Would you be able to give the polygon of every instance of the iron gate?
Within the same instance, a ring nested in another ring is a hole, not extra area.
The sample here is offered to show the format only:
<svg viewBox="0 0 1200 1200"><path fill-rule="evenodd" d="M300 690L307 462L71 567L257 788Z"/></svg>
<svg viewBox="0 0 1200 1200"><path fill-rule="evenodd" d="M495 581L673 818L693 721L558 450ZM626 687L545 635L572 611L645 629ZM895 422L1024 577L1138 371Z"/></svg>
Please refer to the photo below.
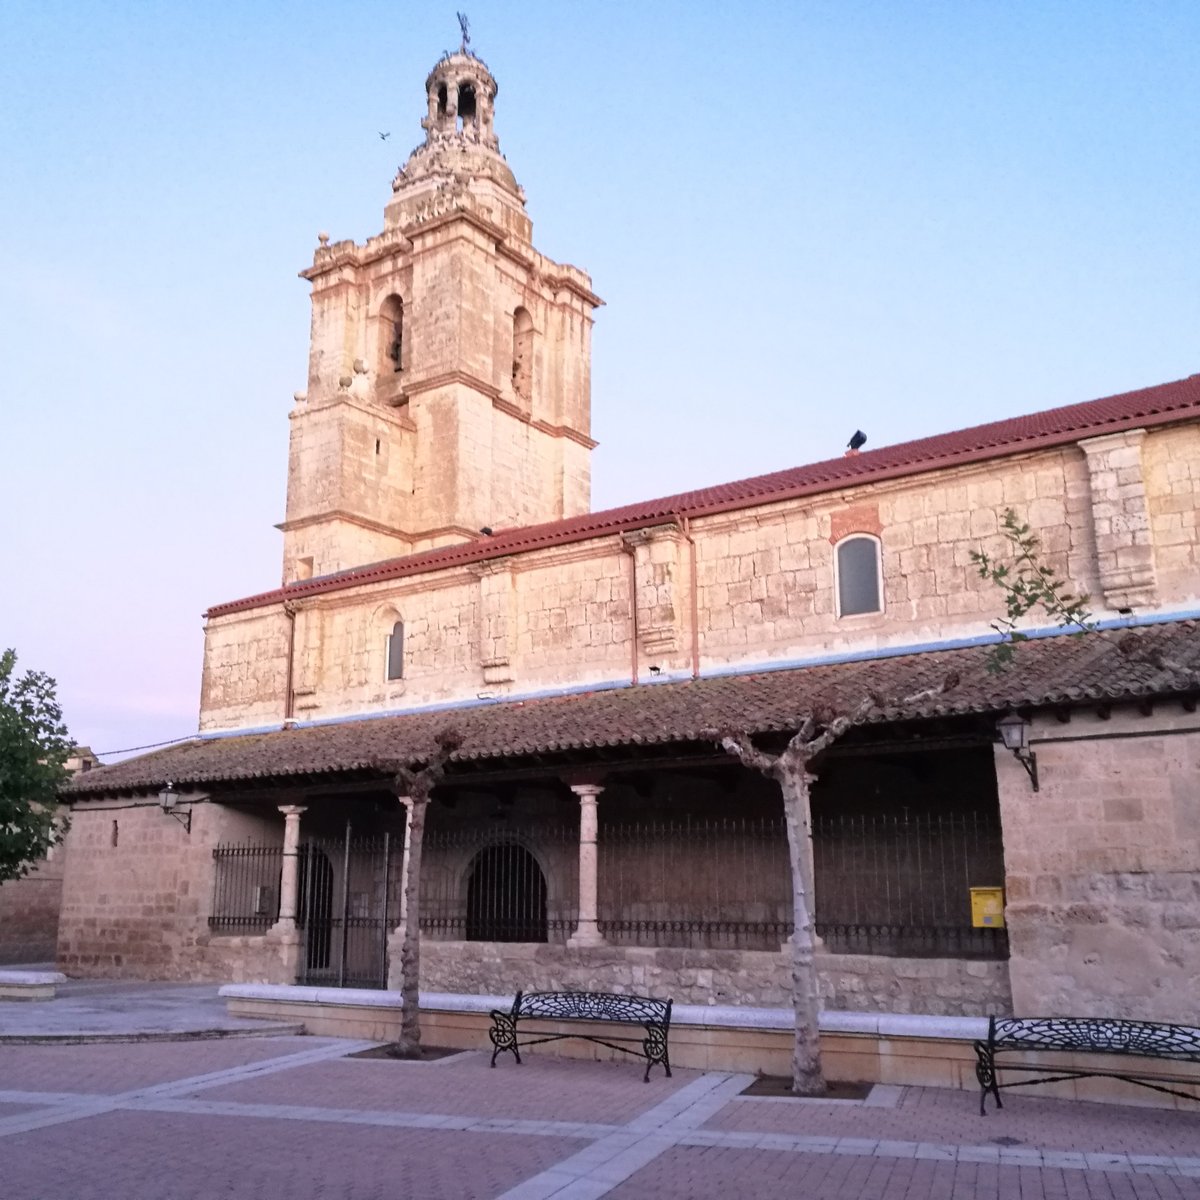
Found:
<svg viewBox="0 0 1200 1200"><path fill-rule="evenodd" d="M387 939L400 920L402 841L388 834L356 837L348 822L343 837L316 837L305 839L299 848L297 922L302 935L300 983L321 986L384 988L387 983Z"/></svg>

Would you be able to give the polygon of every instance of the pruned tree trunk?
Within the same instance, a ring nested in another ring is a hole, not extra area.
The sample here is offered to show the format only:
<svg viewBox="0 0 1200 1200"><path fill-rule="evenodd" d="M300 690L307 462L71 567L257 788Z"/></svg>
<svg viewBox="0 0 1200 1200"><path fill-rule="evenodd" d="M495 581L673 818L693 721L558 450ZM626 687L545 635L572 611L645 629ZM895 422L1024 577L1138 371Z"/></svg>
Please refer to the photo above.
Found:
<svg viewBox="0 0 1200 1200"><path fill-rule="evenodd" d="M420 972L420 919L421 867L424 825L429 796L409 795L408 803L407 846L407 872L404 895L405 909L401 954L401 986L402 1006L400 1039L397 1045L397 1056L419 1058L421 1038L419 998Z"/></svg>
<svg viewBox="0 0 1200 1200"><path fill-rule="evenodd" d="M421 873L424 826L428 805L434 789L444 776L447 762L463 741L457 731L446 729L436 735L437 752L427 760L398 766L395 780L396 795L408 806L407 839L407 872L404 889L404 914L401 953L401 988L402 1006L400 1039L390 1047L392 1056L402 1058L419 1058L421 1054L420 1007L420 953Z"/></svg>
<svg viewBox="0 0 1200 1200"><path fill-rule="evenodd" d="M789 849L793 897L792 988L794 1014L793 1090L797 1095L816 1096L827 1091L821 1064L819 1032L820 999L815 957L813 910L815 899L811 851L811 786L816 780L809 767L814 759L882 703L877 696L866 697L853 712L836 715L827 713L807 715L782 752L776 755L756 748L747 731L708 731L708 735L745 766L775 780L781 789ZM902 705L938 695L958 685L957 675L948 675L939 687L914 694L898 702Z"/></svg>
<svg viewBox="0 0 1200 1200"><path fill-rule="evenodd" d="M827 1090L821 1063L819 1031L820 997L814 958L813 891L810 843L810 787L812 778L803 766L780 761L777 776L782 791L793 889L793 933L791 941L791 969L794 1015L794 1037L792 1063L793 1092L807 1096L821 1095Z"/></svg>
<svg viewBox="0 0 1200 1200"><path fill-rule="evenodd" d="M820 997L816 970L813 912L814 890L812 879L810 793L814 778L807 769L810 759L839 735L852 719L844 716L817 734L818 724L808 717L782 753L775 756L755 748L746 733L729 733L718 737L721 746L745 765L776 781L781 790L789 851L793 906L793 932L791 940L791 965L794 1030L792 1065L793 1092L802 1096L820 1096L827 1090L821 1063L819 1032Z"/></svg>

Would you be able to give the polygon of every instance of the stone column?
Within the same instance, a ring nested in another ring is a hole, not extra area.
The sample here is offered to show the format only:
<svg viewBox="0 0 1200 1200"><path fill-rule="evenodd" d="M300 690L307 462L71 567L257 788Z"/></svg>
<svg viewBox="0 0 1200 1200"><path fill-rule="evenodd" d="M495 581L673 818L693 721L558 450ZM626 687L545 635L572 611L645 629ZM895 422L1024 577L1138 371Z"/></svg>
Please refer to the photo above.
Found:
<svg viewBox="0 0 1200 1200"><path fill-rule="evenodd" d="M279 917L274 927L279 932L293 932L296 928L296 912L298 888L298 857L300 829L300 817L306 810L305 806L285 805L278 807L285 820L280 891Z"/></svg>
<svg viewBox="0 0 1200 1200"><path fill-rule="evenodd" d="M598 887L597 856L597 799L604 789L600 784L571 784L571 789L580 800L579 889L579 906L577 930L568 942L568 946L590 946L605 945L605 940L599 932L597 921Z"/></svg>

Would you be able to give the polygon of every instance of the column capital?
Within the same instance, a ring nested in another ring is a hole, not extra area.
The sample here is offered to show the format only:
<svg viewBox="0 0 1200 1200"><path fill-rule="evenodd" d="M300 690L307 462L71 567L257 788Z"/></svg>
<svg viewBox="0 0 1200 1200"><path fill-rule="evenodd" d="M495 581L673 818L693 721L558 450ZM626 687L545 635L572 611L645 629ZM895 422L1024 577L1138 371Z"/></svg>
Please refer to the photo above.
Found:
<svg viewBox="0 0 1200 1200"><path fill-rule="evenodd" d="M593 783L569 783L570 790L582 800L589 798L593 799L599 796L605 789L604 785Z"/></svg>
<svg viewBox="0 0 1200 1200"><path fill-rule="evenodd" d="M307 811L307 806L290 804L292 805L283 805L277 806L278 811L286 817L298 817Z"/></svg>

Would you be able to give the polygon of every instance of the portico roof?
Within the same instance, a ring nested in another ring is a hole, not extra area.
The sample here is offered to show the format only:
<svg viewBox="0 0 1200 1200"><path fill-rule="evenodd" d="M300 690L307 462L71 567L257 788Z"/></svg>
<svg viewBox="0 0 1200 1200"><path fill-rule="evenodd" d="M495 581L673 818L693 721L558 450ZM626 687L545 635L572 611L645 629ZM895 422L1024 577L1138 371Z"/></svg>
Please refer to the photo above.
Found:
<svg viewBox="0 0 1200 1200"><path fill-rule="evenodd" d="M600 687L581 693L546 698L492 702L362 719L344 719L264 732L202 737L76 776L62 791L65 800L156 790L169 780L181 787L293 781L349 774L388 777L400 764L428 760L442 731L453 728L462 738L450 764L514 761L567 752L604 752L612 748L712 742L712 730L737 729L759 734L792 732L810 711L851 712L869 695L878 698L864 725L1053 706L1071 706L1200 694L1200 622L1180 619L1133 630L1044 637L1022 644L1006 671L990 673L986 646L904 653L802 667L713 676L688 681Z"/></svg>

